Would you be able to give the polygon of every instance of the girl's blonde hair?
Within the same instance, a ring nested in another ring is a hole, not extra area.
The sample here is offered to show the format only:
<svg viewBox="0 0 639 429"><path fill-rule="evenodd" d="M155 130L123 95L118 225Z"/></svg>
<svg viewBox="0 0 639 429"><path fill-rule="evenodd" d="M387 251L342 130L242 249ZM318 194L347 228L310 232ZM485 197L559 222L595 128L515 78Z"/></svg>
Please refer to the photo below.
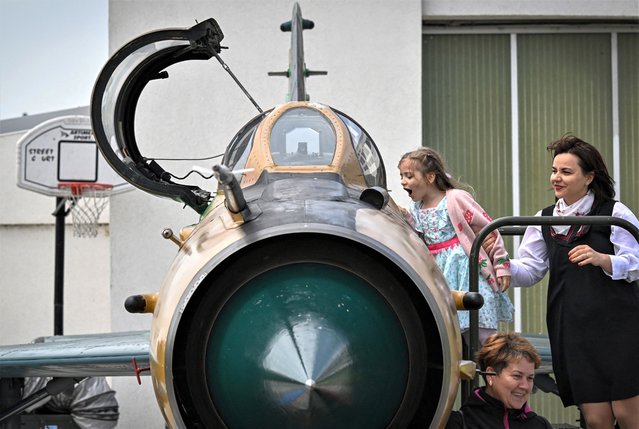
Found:
<svg viewBox="0 0 639 429"><path fill-rule="evenodd" d="M435 174L435 178L434 185L441 191L445 191L451 189L461 188L467 190L472 193L472 189L470 186L463 184L459 181L452 178L447 172L441 156L434 150L428 147L421 147L417 149L406 153L399 160L398 167L405 160L413 161L418 167L422 175L431 174Z"/></svg>

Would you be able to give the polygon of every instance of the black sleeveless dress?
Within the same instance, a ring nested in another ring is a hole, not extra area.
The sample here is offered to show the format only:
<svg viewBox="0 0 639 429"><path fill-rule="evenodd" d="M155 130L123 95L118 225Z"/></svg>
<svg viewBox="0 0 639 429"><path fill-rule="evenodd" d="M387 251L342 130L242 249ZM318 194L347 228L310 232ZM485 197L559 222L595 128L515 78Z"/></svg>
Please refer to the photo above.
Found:
<svg viewBox="0 0 639 429"><path fill-rule="evenodd" d="M624 280L613 280L599 267L588 265L582 267L570 262L567 255L570 249L584 243L601 253L615 254L610 240L611 226L572 226L567 235L555 235L550 226L542 226L542 232L548 251L550 273L547 300L547 324L552 352L553 368L562 401L564 406L626 399L639 395L639 373L636 368L639 357L639 282L628 283ZM611 216L615 201L609 200L594 207L588 215ZM542 215L551 217L554 205L542 210Z"/></svg>

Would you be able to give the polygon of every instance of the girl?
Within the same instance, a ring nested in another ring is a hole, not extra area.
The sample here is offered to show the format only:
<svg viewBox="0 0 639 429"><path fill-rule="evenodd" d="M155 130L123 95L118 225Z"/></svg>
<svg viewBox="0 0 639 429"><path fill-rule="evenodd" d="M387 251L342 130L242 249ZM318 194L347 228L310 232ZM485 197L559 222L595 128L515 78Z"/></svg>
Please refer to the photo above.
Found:
<svg viewBox="0 0 639 429"><path fill-rule="evenodd" d="M492 220L469 193L457 187L455 182L446 174L444 165L438 153L431 149L424 147L403 155L399 163L401 184L413 202L405 213L406 218L422 236L443 274L451 290L469 291L469 263L468 256L476 234ZM509 258L500 235L495 231L495 242L487 254L483 248L480 252L480 265L479 291L484 299L484 306L479 310L480 339L481 343L490 335L496 332L499 321L512 321L512 303L505 292L510 284ZM469 312L459 312L459 322L463 333L469 329Z"/></svg>

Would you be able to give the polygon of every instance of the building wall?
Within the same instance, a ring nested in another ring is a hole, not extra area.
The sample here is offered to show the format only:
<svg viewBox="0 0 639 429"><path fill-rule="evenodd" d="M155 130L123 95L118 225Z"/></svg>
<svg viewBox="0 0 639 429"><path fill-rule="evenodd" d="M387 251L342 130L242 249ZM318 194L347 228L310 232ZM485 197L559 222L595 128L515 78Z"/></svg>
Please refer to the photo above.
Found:
<svg viewBox="0 0 639 429"><path fill-rule="evenodd" d="M596 0L573 0L561 1L547 0L515 1L489 0L476 1L470 0L457 0L453 2L442 0L422 0L422 13L425 21L440 20L457 20L478 19L482 21L498 19L517 20L587 20L636 19L639 15L639 6L635 0L611 0L604 2Z"/></svg>

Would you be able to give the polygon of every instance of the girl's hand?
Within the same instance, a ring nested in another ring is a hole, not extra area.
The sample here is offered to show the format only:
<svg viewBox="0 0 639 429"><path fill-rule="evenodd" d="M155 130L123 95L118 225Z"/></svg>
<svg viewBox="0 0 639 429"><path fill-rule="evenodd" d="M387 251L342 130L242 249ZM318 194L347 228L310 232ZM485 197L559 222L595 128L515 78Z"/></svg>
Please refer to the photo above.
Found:
<svg viewBox="0 0 639 429"><path fill-rule="evenodd" d="M486 237L482 243L482 248L487 252L485 253L490 254L496 242L497 238L495 233L491 233Z"/></svg>
<svg viewBox="0 0 639 429"><path fill-rule="evenodd" d="M569 262L576 263L580 266L588 265L589 264L603 268L606 272L611 273L612 269L611 259L609 255L597 252L587 245L579 245L568 251Z"/></svg>
<svg viewBox="0 0 639 429"><path fill-rule="evenodd" d="M511 276L503 276L497 278L497 282L500 287L501 292L506 292L510 286L511 278Z"/></svg>
<svg viewBox="0 0 639 429"><path fill-rule="evenodd" d="M412 217L412 216L409 211L405 208L401 206L398 206L400 211L404 218L410 225L414 227L414 223Z"/></svg>

